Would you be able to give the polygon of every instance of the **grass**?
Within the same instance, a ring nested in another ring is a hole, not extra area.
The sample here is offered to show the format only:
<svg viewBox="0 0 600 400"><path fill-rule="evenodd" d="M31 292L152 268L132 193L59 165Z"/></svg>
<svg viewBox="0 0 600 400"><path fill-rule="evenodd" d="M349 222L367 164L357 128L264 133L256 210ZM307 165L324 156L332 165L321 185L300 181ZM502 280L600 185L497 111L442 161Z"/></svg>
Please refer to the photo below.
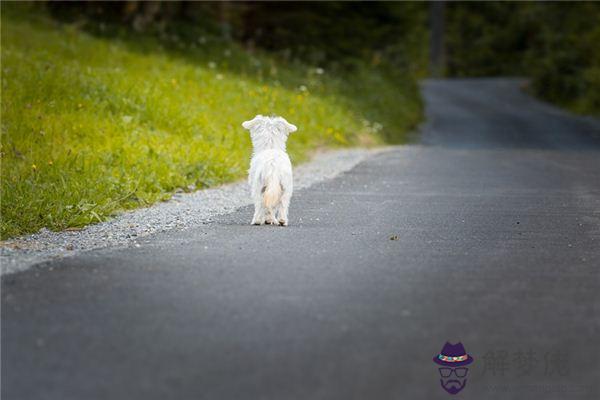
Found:
<svg viewBox="0 0 600 400"><path fill-rule="evenodd" d="M401 142L421 118L421 105L414 78L392 78L380 69L365 67L345 75L295 63L287 63L261 52L249 52L232 42L203 35L190 43L176 36L167 37L116 35L111 38L86 33L77 25L59 23L38 12L28 14L16 6L2 8L2 55L1 239L38 231L42 227L57 230L103 221L118 212L168 199L176 189L192 190L216 185L243 177L247 168L251 149L249 137L239 124L259 113L282 115L300 128L289 139L289 149L293 162L304 161L313 149L324 147L380 144L385 141Z"/></svg>

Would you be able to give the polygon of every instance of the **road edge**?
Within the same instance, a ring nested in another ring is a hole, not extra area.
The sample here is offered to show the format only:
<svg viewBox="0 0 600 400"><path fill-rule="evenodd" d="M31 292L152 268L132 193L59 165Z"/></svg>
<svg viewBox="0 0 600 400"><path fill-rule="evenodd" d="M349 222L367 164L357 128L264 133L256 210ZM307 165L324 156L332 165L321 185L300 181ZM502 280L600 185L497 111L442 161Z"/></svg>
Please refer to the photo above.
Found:
<svg viewBox="0 0 600 400"><path fill-rule="evenodd" d="M3 241L0 245L0 276L11 274L26 270L38 264L57 259L72 257L82 253L100 249L115 248L140 247L138 241L142 238L146 239L158 233L191 229L211 222L214 217L230 213L251 204L247 184L244 180L190 193L177 193L168 201L155 204L149 207L132 210L122 213L108 221L87 226L80 230L53 232L44 228L37 233ZM318 151L309 161L294 168L294 186L297 191L330 179L350 170L360 163L374 155L391 150L394 146L372 148L358 148Z"/></svg>

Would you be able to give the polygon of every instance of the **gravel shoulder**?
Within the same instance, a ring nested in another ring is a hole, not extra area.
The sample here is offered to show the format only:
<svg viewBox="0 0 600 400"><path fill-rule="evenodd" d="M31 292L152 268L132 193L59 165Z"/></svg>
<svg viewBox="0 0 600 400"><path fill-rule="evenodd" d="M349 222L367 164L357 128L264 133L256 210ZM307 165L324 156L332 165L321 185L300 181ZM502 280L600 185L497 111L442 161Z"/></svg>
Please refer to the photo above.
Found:
<svg viewBox="0 0 600 400"><path fill-rule="evenodd" d="M243 181L191 193L177 193L169 201L156 204L150 207L125 212L106 222L88 226L80 230L54 232L43 228L38 233L0 242L0 275L26 270L33 265L58 258L69 257L91 250L112 247L140 247L139 240L158 233L176 230L187 230L211 222L214 217L232 212L251 203L247 183ZM306 188L312 185L335 177L341 173L349 170L370 156L382 152L385 148L371 149L354 148L319 152L308 162L294 168L294 184L295 190Z"/></svg>

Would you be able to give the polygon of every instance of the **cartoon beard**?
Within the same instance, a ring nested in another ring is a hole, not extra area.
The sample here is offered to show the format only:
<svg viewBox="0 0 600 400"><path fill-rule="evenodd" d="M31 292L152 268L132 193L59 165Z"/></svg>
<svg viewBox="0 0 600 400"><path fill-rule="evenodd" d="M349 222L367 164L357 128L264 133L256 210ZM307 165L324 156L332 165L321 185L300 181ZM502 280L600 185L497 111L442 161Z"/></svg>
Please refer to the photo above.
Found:
<svg viewBox="0 0 600 400"><path fill-rule="evenodd" d="M452 395L454 395L461 391L466 385L466 383L467 379L462 380L462 383L460 380L454 379L449 379L445 383L443 379L440 379L440 381L442 388Z"/></svg>

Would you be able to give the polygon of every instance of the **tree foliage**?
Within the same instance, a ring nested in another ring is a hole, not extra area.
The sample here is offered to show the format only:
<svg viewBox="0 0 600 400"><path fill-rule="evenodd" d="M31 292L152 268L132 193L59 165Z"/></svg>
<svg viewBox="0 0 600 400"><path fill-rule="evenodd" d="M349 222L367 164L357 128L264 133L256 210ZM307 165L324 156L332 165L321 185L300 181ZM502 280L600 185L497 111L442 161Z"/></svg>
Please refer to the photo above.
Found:
<svg viewBox="0 0 600 400"><path fill-rule="evenodd" d="M448 4L447 17L447 75L460 77L473 76L520 75L531 77L533 91L543 98L585 113L600 114L600 3L586 2L519 2L457 2Z"/></svg>

